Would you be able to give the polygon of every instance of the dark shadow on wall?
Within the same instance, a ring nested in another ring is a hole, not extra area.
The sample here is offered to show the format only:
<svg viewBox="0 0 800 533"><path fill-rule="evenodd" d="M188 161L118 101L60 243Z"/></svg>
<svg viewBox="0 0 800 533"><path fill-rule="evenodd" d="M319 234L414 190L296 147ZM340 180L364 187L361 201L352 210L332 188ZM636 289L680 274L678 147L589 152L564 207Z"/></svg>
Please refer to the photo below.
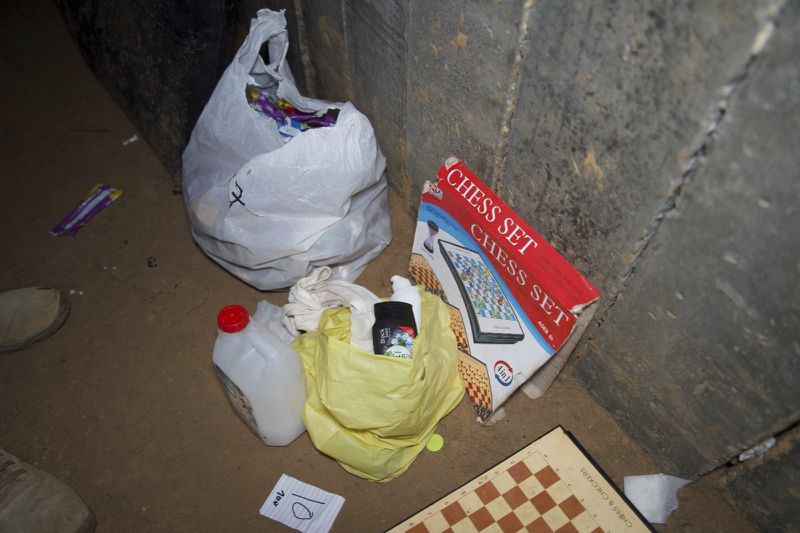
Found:
<svg viewBox="0 0 800 533"><path fill-rule="evenodd" d="M194 124L233 52L233 38L234 4L232 0L162 0L156 3L143 0L133 0L125 2L102 2L98 0L55 0L88 65L154 150L172 176L179 176L181 155Z"/></svg>
<svg viewBox="0 0 800 533"><path fill-rule="evenodd" d="M173 178L178 177L181 171L181 156L195 123L223 72L248 32L251 19L259 9L286 10L287 22L291 44L288 59L299 88L305 91L306 77L303 69L292 0L175 0L112 2L73 0L55 0L71 34L78 43L83 56L95 74L153 149Z"/></svg>

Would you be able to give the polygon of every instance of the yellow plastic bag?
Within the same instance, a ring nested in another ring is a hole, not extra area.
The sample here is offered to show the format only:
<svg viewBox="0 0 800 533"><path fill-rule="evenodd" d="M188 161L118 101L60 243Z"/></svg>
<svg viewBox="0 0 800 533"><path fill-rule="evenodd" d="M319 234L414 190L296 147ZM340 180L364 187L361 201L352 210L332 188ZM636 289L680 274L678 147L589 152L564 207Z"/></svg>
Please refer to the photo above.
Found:
<svg viewBox="0 0 800 533"><path fill-rule="evenodd" d="M292 344L302 358L308 394L302 417L314 445L322 452L332 457L346 470L358 476L376 481L388 481L402 474L425 446L439 421L457 405L463 396L464 388L458 370L458 354L455 338L450 328L450 317L445 304L437 297L421 290L423 323L415 340L411 359L401 359L367 352L349 344L349 308L325 310L317 331L300 335Z"/></svg>

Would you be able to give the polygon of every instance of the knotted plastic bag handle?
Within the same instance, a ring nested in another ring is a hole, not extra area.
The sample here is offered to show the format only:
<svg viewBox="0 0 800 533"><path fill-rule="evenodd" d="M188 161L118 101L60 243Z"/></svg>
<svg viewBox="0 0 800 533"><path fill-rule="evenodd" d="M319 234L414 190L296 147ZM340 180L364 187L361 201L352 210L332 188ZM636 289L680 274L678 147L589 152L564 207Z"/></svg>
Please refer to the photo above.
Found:
<svg viewBox="0 0 800 533"><path fill-rule="evenodd" d="M257 17L251 21L250 31L239 51L236 58L239 63L248 73L267 74L279 82L284 81L287 73L285 62L289 44L284 11L276 12L266 9L257 11ZM260 55L261 48L265 42L269 42L270 57L271 61L269 65L265 65Z"/></svg>

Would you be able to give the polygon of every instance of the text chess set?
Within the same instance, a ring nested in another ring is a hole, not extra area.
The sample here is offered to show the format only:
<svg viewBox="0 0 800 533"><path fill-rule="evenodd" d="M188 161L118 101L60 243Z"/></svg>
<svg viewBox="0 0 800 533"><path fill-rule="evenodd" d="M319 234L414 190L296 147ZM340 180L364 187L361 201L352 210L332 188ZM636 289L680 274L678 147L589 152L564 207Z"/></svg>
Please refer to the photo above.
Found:
<svg viewBox="0 0 800 533"><path fill-rule="evenodd" d="M425 533L497 531L508 532L518 531L576 533L592 533L624 531L633 533L653 531L646 521L583 450L571 434L558 427L489 470L393 528L388 533Z"/></svg>
<svg viewBox="0 0 800 533"><path fill-rule="evenodd" d="M409 270L411 277L428 291L441 297L451 308L452 327L459 345L461 375L480 419L485 420L521 385L549 360L564 344L576 328L576 314L599 298L599 291L564 258L462 163L456 160L449 160L438 172L438 181L426 183L422 195Z"/></svg>

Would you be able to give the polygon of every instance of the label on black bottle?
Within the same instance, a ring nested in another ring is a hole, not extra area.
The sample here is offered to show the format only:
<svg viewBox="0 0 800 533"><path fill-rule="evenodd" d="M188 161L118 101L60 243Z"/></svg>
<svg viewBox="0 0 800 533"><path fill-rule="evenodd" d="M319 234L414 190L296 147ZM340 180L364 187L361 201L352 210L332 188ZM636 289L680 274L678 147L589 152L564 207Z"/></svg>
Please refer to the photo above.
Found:
<svg viewBox="0 0 800 533"><path fill-rule="evenodd" d="M386 326L376 330L379 344L379 348L376 353L393 357L406 359L410 359L412 356L413 345L415 337L415 333L413 328L405 326Z"/></svg>

